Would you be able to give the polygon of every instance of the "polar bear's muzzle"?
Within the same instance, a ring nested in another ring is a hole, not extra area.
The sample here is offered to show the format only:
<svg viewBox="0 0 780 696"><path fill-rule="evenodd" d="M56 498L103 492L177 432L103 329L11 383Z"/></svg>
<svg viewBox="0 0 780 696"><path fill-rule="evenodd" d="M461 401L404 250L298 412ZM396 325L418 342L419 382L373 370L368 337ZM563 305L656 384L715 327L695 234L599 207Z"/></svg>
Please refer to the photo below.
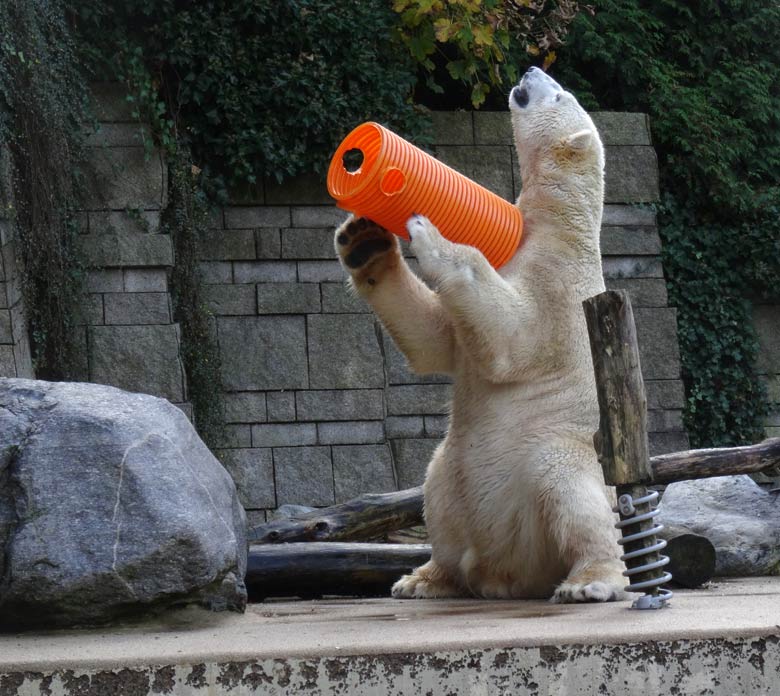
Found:
<svg viewBox="0 0 780 696"><path fill-rule="evenodd" d="M536 100L555 96L563 91L562 87L553 79L540 69L532 66L522 77L519 84L513 88L510 94L510 107L519 108L523 109L527 107L531 101L532 97Z"/></svg>

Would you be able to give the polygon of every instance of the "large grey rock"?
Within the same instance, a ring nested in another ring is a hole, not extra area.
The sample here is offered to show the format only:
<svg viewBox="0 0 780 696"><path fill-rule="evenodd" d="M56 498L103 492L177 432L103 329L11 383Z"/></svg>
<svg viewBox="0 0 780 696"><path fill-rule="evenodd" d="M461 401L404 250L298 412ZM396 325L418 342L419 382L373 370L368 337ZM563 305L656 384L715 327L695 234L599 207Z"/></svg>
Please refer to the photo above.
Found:
<svg viewBox="0 0 780 696"><path fill-rule="evenodd" d="M673 483L666 488L660 507L659 521L667 528L663 536L674 536L680 533L693 533L707 537L716 548L716 574L722 576L777 575L780 571L780 495L761 488L749 476L729 476Z"/></svg>
<svg viewBox="0 0 780 696"><path fill-rule="evenodd" d="M48 627L101 622L171 605L197 602L213 608L243 610L245 603L246 536L245 517L230 476L201 441L182 411L164 400L100 385L0 379L0 549L0 626L5 628Z"/></svg>

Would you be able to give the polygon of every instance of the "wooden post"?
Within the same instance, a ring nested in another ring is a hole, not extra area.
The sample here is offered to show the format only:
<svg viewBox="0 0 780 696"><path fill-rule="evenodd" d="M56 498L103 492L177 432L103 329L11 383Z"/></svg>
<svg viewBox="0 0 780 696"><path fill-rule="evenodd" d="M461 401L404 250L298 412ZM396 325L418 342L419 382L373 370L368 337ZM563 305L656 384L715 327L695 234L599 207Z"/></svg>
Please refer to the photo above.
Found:
<svg viewBox="0 0 780 696"><path fill-rule="evenodd" d="M638 557L625 559L632 586L651 583L665 574L658 568L639 573L635 569L648 565L662 565L658 539L651 531L655 526L652 516L634 523L630 520L646 515L652 510L652 500L636 503L647 498L648 492L644 484L652 481L647 435L647 409L633 314L627 293L623 291L608 291L584 301L583 305L588 329L600 412L600 429L594 436L594 444L607 485L616 486L620 519L625 524L622 529L624 551L627 556L645 549ZM647 588L647 594L657 598L660 589L656 586ZM626 540L636 534L643 534L640 539Z"/></svg>

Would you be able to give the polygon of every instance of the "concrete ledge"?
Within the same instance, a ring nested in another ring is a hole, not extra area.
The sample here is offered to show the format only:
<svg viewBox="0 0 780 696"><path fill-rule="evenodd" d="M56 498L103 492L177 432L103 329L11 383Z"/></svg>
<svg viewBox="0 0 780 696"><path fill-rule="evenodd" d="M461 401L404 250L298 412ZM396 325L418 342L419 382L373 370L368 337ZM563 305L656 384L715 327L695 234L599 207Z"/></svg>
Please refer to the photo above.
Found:
<svg viewBox="0 0 780 696"><path fill-rule="evenodd" d="M211 615L194 609L173 613L155 622L109 630L86 630L0 637L0 694L14 696L48 693L52 695L143 694L388 694L594 694L701 693L738 694L779 693L780 684L780 578L720 580L707 590L678 592L670 608L655 612L634 612L626 602L603 605L552 605L539 601L506 601L448 600L410 601L383 599L357 601L281 602L250 606L246 615Z"/></svg>

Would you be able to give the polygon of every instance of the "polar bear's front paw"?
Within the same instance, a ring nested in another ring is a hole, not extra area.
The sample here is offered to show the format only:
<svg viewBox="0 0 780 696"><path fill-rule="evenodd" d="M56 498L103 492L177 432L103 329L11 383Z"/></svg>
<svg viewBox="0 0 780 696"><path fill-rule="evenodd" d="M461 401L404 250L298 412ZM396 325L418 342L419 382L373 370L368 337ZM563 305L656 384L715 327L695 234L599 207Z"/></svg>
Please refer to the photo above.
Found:
<svg viewBox="0 0 780 696"><path fill-rule="evenodd" d="M556 590L550 602L557 603L598 602L616 601L623 599L625 594L622 588L605 582L596 581L588 584L582 584L562 583Z"/></svg>
<svg viewBox="0 0 780 696"><path fill-rule="evenodd" d="M342 264L358 284L375 285L386 271L397 266L401 259L397 238L387 230L369 219L350 216L335 232L335 247Z"/></svg>
<svg viewBox="0 0 780 696"><path fill-rule="evenodd" d="M410 249L416 257L419 263L421 271L424 277L432 281L440 280L445 273L452 267L453 251L454 245L443 237L437 228L425 217L418 215L414 215L407 222L407 228L410 238Z"/></svg>

